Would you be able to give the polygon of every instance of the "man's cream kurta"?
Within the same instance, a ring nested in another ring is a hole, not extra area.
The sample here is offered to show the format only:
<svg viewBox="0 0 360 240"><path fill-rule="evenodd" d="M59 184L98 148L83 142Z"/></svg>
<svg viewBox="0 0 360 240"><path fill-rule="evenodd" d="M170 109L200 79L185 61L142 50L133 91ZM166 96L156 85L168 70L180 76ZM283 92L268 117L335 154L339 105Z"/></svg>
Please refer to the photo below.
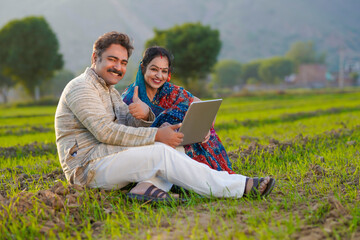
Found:
<svg viewBox="0 0 360 240"><path fill-rule="evenodd" d="M57 147L61 165L64 171L67 180L71 183L85 184L91 181L94 173L87 168L88 164L93 161L118 152L123 151L131 147L154 144L157 128L149 128L155 117L152 111L148 121L137 120L129 113L127 105L123 102L119 93L113 86L108 87L103 79L98 76L92 69L87 68L84 73L79 76L68 83L63 92L59 101L55 116L55 127Z"/></svg>

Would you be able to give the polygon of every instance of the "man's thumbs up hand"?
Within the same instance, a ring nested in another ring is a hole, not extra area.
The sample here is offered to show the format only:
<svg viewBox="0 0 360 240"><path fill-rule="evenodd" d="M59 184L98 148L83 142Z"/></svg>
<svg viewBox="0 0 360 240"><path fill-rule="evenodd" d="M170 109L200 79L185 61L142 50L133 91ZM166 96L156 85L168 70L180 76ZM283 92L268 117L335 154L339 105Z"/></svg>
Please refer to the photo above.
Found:
<svg viewBox="0 0 360 240"><path fill-rule="evenodd" d="M133 99L133 104L132 102L129 106L129 111L132 115L134 117L138 119L148 120L150 110L148 106L143 102L141 100L138 96L138 86L136 86L134 90Z"/></svg>
<svg viewBox="0 0 360 240"><path fill-rule="evenodd" d="M133 103L138 101L139 100L140 100L138 96L138 86L135 86L134 90L133 99L132 97Z"/></svg>

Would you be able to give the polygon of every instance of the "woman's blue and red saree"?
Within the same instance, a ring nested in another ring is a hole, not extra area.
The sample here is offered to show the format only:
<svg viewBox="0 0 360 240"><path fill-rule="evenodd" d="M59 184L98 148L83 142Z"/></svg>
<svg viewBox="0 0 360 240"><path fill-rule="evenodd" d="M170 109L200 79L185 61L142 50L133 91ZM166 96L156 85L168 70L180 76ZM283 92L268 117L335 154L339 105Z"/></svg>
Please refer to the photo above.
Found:
<svg viewBox="0 0 360 240"><path fill-rule="evenodd" d="M150 101L146 92L146 87L143 74L140 66L136 77L136 81L125 90L122 95L124 102L129 105L132 101L135 86L138 86L138 92L139 98L151 108L156 117L152 127L159 127L166 122L173 124L181 123L187 111L189 106L194 99L193 95L183 88L167 82L160 88L158 90L154 98ZM226 171L233 174L231 163L224 147L214 129L215 128L211 128L211 133L209 141L205 143L197 143L184 146L186 155L199 162L207 165L211 168L220 171Z"/></svg>

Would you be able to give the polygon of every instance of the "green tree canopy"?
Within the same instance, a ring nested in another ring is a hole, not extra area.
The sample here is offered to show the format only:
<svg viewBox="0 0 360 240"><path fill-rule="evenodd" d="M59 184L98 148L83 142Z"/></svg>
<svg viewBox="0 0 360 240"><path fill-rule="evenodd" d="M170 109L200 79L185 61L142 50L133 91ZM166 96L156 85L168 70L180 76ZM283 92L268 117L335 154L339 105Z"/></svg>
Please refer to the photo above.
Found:
<svg viewBox="0 0 360 240"><path fill-rule="evenodd" d="M22 84L29 93L34 97L35 95L35 88L41 85L42 82L50 79L53 75L55 70L62 68L63 64L62 56L59 52L59 44L56 36L46 21L43 17L32 17L34 16L8 22L0 31L0 48L4 49L0 51L0 57L3 61L4 71L5 75L10 76Z"/></svg>
<svg viewBox="0 0 360 240"><path fill-rule="evenodd" d="M296 69L297 71L297 69L300 64L317 63L325 63L326 56L325 52L320 54L316 52L313 42L309 41L307 42L297 42L293 43L288 51L285 55L288 59L290 59L294 62Z"/></svg>
<svg viewBox="0 0 360 240"><path fill-rule="evenodd" d="M359 73L355 72L351 72L349 75L350 79L354 81L357 81L359 77Z"/></svg>
<svg viewBox="0 0 360 240"><path fill-rule="evenodd" d="M219 36L219 31L211 29L210 26L204 26L199 23L186 23L182 25L178 25L166 30L162 30L154 29L155 35L154 37L146 42L146 47L154 46L156 45L166 47L174 56L174 66L175 70L174 74L176 78L179 78L186 88L192 88L189 86L194 86L194 82L196 82L201 78L205 77L211 70L216 61L221 48L221 42Z"/></svg>
<svg viewBox="0 0 360 240"><path fill-rule="evenodd" d="M285 76L289 75L294 72L293 71L293 62L289 59L282 57L275 57L267 59L266 59L262 61L260 66L258 70L258 73L263 83L279 83L283 81Z"/></svg>
<svg viewBox="0 0 360 240"><path fill-rule="evenodd" d="M217 62L214 68L214 73L213 75L216 85L222 88L230 88L234 86L239 85L244 83L241 76L241 69L242 65L237 61L235 60L224 60Z"/></svg>
<svg viewBox="0 0 360 240"><path fill-rule="evenodd" d="M260 78L258 72L260 66L262 62L262 60L257 60L247 63L243 64L242 67L242 78L248 83L253 83L260 82Z"/></svg>

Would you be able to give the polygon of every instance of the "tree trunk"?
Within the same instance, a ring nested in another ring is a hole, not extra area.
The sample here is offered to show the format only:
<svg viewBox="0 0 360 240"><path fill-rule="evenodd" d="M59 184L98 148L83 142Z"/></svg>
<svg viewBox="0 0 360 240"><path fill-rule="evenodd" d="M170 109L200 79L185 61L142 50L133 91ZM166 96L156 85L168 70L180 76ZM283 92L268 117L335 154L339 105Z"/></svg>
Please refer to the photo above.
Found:
<svg viewBox="0 0 360 240"><path fill-rule="evenodd" d="M1 87L1 94L3 97L3 103L7 104L6 103L8 102L8 91L7 87L3 87L2 89Z"/></svg>
<svg viewBox="0 0 360 240"><path fill-rule="evenodd" d="M38 85L36 85L34 89L34 98L36 102L40 100L40 89Z"/></svg>

